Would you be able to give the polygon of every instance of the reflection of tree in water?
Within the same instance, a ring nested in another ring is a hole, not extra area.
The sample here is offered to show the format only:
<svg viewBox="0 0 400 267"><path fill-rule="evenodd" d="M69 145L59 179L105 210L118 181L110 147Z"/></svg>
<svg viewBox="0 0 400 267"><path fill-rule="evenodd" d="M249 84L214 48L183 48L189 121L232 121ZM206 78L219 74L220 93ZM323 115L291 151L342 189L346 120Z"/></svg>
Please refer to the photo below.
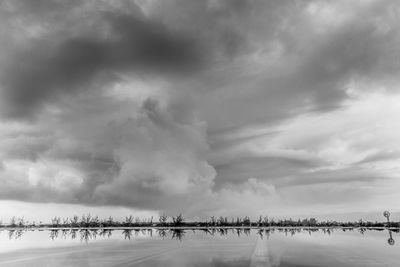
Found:
<svg viewBox="0 0 400 267"><path fill-rule="evenodd" d="M228 229L224 228L220 228L219 230L218 228L218 231L220 235L220 236L224 236L228 234Z"/></svg>
<svg viewBox="0 0 400 267"><path fill-rule="evenodd" d="M69 229L62 229L61 232L62 233L61 237L64 239L66 239L68 234L70 231Z"/></svg>
<svg viewBox="0 0 400 267"><path fill-rule="evenodd" d="M76 229L71 229L70 233L71 237L72 240L76 239L77 233L78 230Z"/></svg>
<svg viewBox="0 0 400 267"><path fill-rule="evenodd" d="M314 232L318 232L320 230L317 228L305 228L307 229L303 229L308 232L310 236L312 236L310 235Z"/></svg>
<svg viewBox="0 0 400 267"><path fill-rule="evenodd" d="M8 236L10 240L13 239L14 234L15 230L9 230L8 235Z"/></svg>
<svg viewBox="0 0 400 267"><path fill-rule="evenodd" d="M216 229L214 227L211 231L211 235L214 236L216 232Z"/></svg>
<svg viewBox="0 0 400 267"><path fill-rule="evenodd" d="M166 236L167 238L167 231L164 229L158 229L157 231L159 236L161 239L165 239Z"/></svg>
<svg viewBox="0 0 400 267"><path fill-rule="evenodd" d="M97 229L91 229L92 239L97 239L98 231Z"/></svg>
<svg viewBox="0 0 400 267"><path fill-rule="evenodd" d="M360 228L358 229L360 230L358 230L360 234L364 235L364 233L365 233L367 229L362 227Z"/></svg>
<svg viewBox="0 0 400 267"><path fill-rule="evenodd" d="M241 228L237 228L236 231L237 236L240 237L242 233L242 229Z"/></svg>
<svg viewBox="0 0 400 267"><path fill-rule="evenodd" d="M263 229L259 229L257 232L257 233L262 240L264 235L264 230Z"/></svg>
<svg viewBox="0 0 400 267"><path fill-rule="evenodd" d="M267 237L268 241L271 233L272 232L273 234L273 229L265 229L265 236Z"/></svg>
<svg viewBox="0 0 400 267"><path fill-rule="evenodd" d="M125 229L122 231L122 235L123 235L125 240L128 239L129 241L132 237L132 229Z"/></svg>
<svg viewBox="0 0 400 267"><path fill-rule="evenodd" d="M88 243L88 241L92 239L92 234L90 230L88 229L83 229L79 231L80 235L80 240L82 241L86 241L84 242Z"/></svg>
<svg viewBox="0 0 400 267"><path fill-rule="evenodd" d="M208 228L202 228L198 230L203 232L207 235L209 235L213 236L215 232L212 231Z"/></svg>
<svg viewBox="0 0 400 267"><path fill-rule="evenodd" d="M325 228L327 229L323 228L322 230L324 234L326 234L330 235L333 231L333 229L329 228Z"/></svg>
<svg viewBox="0 0 400 267"><path fill-rule="evenodd" d="M293 236L297 233L300 233L301 231L301 229L297 229L293 228L294 229L290 229L290 231L289 231L291 235L292 236Z"/></svg>
<svg viewBox="0 0 400 267"><path fill-rule="evenodd" d="M134 229L134 236L137 237L139 236L141 230L139 229Z"/></svg>
<svg viewBox="0 0 400 267"><path fill-rule="evenodd" d="M103 237L104 238L110 238L112 235L112 231L114 230L110 229L102 229L99 234L99 236Z"/></svg>
<svg viewBox="0 0 400 267"><path fill-rule="evenodd" d="M294 236L296 233L297 232L301 231L301 229L289 228L285 228L284 231L286 237L289 233L291 236Z"/></svg>
<svg viewBox="0 0 400 267"><path fill-rule="evenodd" d="M175 239L181 241L185 234L185 230L181 229L171 229L170 232L172 232L172 239Z"/></svg>
<svg viewBox="0 0 400 267"><path fill-rule="evenodd" d="M147 229L147 235L151 237L153 237L153 229Z"/></svg>
<svg viewBox="0 0 400 267"><path fill-rule="evenodd" d="M250 234L251 229L249 228L245 228L244 227L243 232L246 236L249 236Z"/></svg>
<svg viewBox="0 0 400 267"><path fill-rule="evenodd" d="M384 229L363 227L351 229L352 228L312 228L308 227L302 228L299 227L293 228L284 227L280 228L263 228L253 229L240 227L236 228L218 227L214 228L182 229L167 229L163 228L159 229L154 229L147 228L143 229L137 228L123 229L121 233L125 240L130 240L138 236L148 236L152 237L153 230L157 231L157 233L160 239L166 239L169 235L173 239L182 240L186 232L192 230L194 235L199 232L203 232L207 235L213 236L217 235L222 236L236 235L240 238L243 235L247 236L256 234L262 240L265 236L269 240L270 235L276 232L282 233L286 236L293 236L298 233L305 232L311 235L315 232L321 232L324 234L331 235L335 230L347 232L348 231L357 231L361 234L364 235L371 231L384 231L388 230L389 236L386 242L393 247L395 243L392 232L399 232L400 229ZM97 239L98 236L102 238L111 238L113 231L120 231L113 229L91 229L87 228L83 229L72 228L70 229L8 229L8 239L20 239L23 234L28 231L45 231L49 233L49 239L54 240L60 238L66 240L69 236L72 240L76 239L78 231L81 242L85 241L87 243L91 240Z"/></svg>
<svg viewBox="0 0 400 267"><path fill-rule="evenodd" d="M285 234L286 237L290 229L285 228L284 230L283 228L283 230Z"/></svg>
<svg viewBox="0 0 400 267"><path fill-rule="evenodd" d="M50 231L50 239L54 240L58 238L59 230L55 229L51 230Z"/></svg>
<svg viewBox="0 0 400 267"><path fill-rule="evenodd" d="M8 236L10 240L13 239L17 240L21 238L24 233L24 230L20 229L16 230L14 229L10 229L12 230L9 230Z"/></svg>

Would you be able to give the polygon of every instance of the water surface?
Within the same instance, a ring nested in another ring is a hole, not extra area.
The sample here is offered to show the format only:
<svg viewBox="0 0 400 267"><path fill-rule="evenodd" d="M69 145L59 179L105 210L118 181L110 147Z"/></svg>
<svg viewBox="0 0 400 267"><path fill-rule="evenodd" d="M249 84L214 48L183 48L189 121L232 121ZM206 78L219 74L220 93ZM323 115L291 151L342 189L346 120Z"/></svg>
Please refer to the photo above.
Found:
<svg viewBox="0 0 400 267"><path fill-rule="evenodd" d="M0 235L0 266L158 266L174 267L183 266L195 267L206 266L213 266L217 267L230 266L247 266L306 267L317 266L321 267L354 266L364 267L377 266L400 266L400 253L399 246L394 241L400 237L398 232L383 230L379 231L362 229L347 230L339 229L244 229L183 230L155 229L141 229L109 230L105 229L87 230L82 229L48 230L1 230Z"/></svg>

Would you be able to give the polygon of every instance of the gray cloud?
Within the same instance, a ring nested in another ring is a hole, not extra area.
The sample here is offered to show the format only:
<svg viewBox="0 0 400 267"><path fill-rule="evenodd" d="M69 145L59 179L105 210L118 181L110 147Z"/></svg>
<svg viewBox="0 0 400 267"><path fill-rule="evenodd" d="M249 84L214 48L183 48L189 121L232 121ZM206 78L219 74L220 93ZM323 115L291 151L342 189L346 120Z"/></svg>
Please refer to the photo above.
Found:
<svg viewBox="0 0 400 267"><path fill-rule="evenodd" d="M155 73L162 74L179 72L184 74L200 66L202 60L206 58L197 47L194 39L174 32L170 30L160 23L149 19L139 12L139 8L135 7L136 14L120 14L109 11L91 11L89 16L93 16L92 21L95 25L80 33L69 36L57 31L37 40L31 40L30 44L14 51L4 64L1 79L3 106L3 114L13 117L22 117L31 115L46 102L63 93L69 93L93 86L91 82L97 77L107 75L107 79L113 79L113 73L120 71L135 71L141 73ZM40 13L44 12L37 7L29 7L30 11ZM60 8L66 8L62 4Z"/></svg>
<svg viewBox="0 0 400 267"><path fill-rule="evenodd" d="M382 161L391 160L398 160L396 159L400 158L400 154L399 151L381 151L367 156L358 163L361 164L365 164Z"/></svg>
<svg viewBox="0 0 400 267"><path fill-rule="evenodd" d="M371 130L363 118L373 102L363 102L373 93L397 96L399 27L397 21L399 7L396 1L379 2L279 1L209 1L187 0L119 2L93 1L0 1L0 44L4 53L0 54L0 168L1 199L130 206L145 209L208 215L212 212L232 214L246 207L238 200L247 199L256 209L279 208L296 201L292 195L299 196L298 205L310 205L314 200L329 205L342 204L335 199L344 192L347 200L351 199L352 187L359 186L354 197L360 201L373 192L368 185L393 179L390 162L397 159L397 146L383 142L396 140L385 131ZM384 186L374 192L378 197L389 190ZM327 198L318 190L329 190ZM323 123L319 120L320 116L327 116ZM371 118L378 126L381 120ZM388 150L393 145L393 152L378 152ZM258 203L269 203L267 208ZM330 188L340 184L337 190Z"/></svg>
<svg viewBox="0 0 400 267"><path fill-rule="evenodd" d="M255 125L265 122L272 123L291 117L298 113L313 112L327 112L343 107L343 103L351 97L348 90L352 82L359 80L373 81L376 83L389 85L392 78L396 77L399 72L397 43L399 29L394 21L397 14L393 6L376 3L362 7L338 26L324 26L318 31L319 25L312 24L310 15L307 15L306 8L299 10L294 4L289 7L273 10L288 20L278 20L271 26L263 24L265 28L255 28L251 33L266 37L262 39L263 45L257 55L263 64L257 66L236 64L234 68L218 73L218 77L228 77L225 85L218 91L205 97L206 108L200 110L207 119L211 128L217 132ZM255 74L245 75L252 67L256 68ZM260 15L269 15L268 11L261 8ZM343 12L350 7L341 2ZM320 4L330 7L326 1L316 1ZM248 42L252 41L254 46L258 44L253 37ZM287 15L288 10L296 13ZM337 11L339 16L344 15ZM272 34L275 38L269 39Z"/></svg>
<svg viewBox="0 0 400 267"><path fill-rule="evenodd" d="M205 129L203 123L193 122L182 123L175 120L156 100L147 99L133 107L131 102L118 102L118 106L103 103L102 110L98 113L80 113L79 109L70 109L62 114L62 118L69 113L70 118L66 124L56 121L48 122L48 116L37 122L44 129L49 130L47 139L41 141L47 145L42 150L30 145L32 137L21 139L15 138L4 144L3 156L9 164L0 172L1 181L5 190L0 196L3 199L27 200L37 202L52 202L83 203L91 205L115 205L132 206L142 209L153 209L176 210L185 209L188 203L194 203L201 198L201 192L209 192L215 177L215 169L206 161L206 155L209 148L205 140ZM35 159L25 157L18 147L37 153ZM76 99L74 105L89 106L87 99L83 96L81 100ZM129 113L120 113L123 106L130 109ZM118 119L114 118L113 112L118 113ZM94 132L90 129L101 129L101 131ZM96 94L89 90L86 94ZM25 174L24 169L32 169ZM186 200L189 194L192 200ZM79 119L74 115L81 114ZM50 134L52 129L58 130Z"/></svg>
<svg viewBox="0 0 400 267"><path fill-rule="evenodd" d="M253 177L257 177L261 180L265 180L269 182L273 182L279 184L283 177L294 176L298 177L304 172L314 167L320 166L321 163L311 159L301 159L272 156L267 156L263 157L255 157L243 158L239 157L228 163L215 166L218 175L217 184L223 188L224 183L241 183L245 179Z"/></svg>

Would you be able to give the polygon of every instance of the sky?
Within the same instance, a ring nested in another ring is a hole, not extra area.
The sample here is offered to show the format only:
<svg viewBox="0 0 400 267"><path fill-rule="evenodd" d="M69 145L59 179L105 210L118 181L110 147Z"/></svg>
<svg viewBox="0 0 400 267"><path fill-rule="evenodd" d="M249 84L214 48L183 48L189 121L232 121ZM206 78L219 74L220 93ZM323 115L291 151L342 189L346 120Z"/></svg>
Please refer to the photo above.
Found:
<svg viewBox="0 0 400 267"><path fill-rule="evenodd" d="M14 215L34 220L48 220L52 217L88 213L119 217L131 214L144 217L183 213L187 219L204 219L210 216L229 216L312 217L347 220L362 217L380 220L383 209L400 212L400 74L400 2L395 0L279 1L245 0L129 0L124 1L88 0L54 1L0 0L0 219L4 221Z"/></svg>

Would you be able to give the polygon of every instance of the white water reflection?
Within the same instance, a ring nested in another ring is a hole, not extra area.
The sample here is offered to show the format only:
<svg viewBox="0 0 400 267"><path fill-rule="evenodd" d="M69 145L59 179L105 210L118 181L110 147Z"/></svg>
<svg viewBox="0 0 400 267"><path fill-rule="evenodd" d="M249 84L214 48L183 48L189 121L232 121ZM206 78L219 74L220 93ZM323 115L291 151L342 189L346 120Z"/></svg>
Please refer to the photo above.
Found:
<svg viewBox="0 0 400 267"><path fill-rule="evenodd" d="M123 229L119 230L99 229L9 230L0 230L0 266L7 266L168 266L213 266L217 267L230 266L301 267L312 266L361 266L396 266L400 260L399 248L395 241L399 237L399 233L386 230L381 231L361 229L348 230L344 229L263 229L221 228L219 229Z"/></svg>

